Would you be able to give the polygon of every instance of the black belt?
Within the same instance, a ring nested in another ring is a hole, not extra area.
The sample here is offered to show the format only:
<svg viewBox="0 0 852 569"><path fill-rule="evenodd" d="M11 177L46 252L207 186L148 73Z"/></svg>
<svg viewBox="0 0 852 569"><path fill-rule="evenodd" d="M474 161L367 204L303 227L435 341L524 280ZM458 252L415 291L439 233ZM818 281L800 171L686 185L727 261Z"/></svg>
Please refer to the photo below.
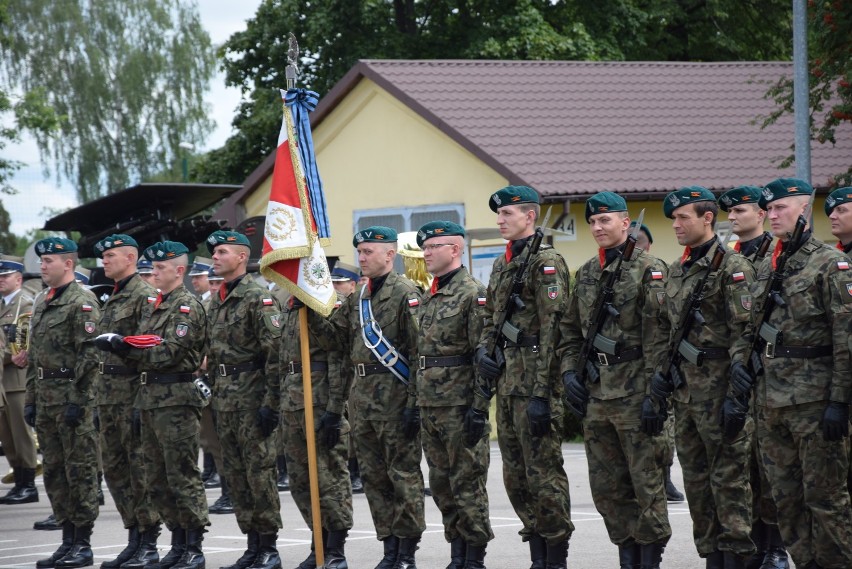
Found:
<svg viewBox="0 0 852 569"><path fill-rule="evenodd" d="M510 347L535 347L539 346L539 340L538 336L524 336L520 341L516 343L504 338L502 348Z"/></svg>
<svg viewBox="0 0 852 569"><path fill-rule="evenodd" d="M151 384L162 384L183 383L192 382L194 379L194 373L159 374L151 372L141 372L140 379L142 385Z"/></svg>
<svg viewBox="0 0 852 569"><path fill-rule="evenodd" d="M830 356L833 355L833 346L819 346L813 347L773 345L767 344L764 354L769 359L780 357L799 358L806 359Z"/></svg>
<svg viewBox="0 0 852 569"><path fill-rule="evenodd" d="M99 371L101 374L124 375L137 375L138 373L136 369L125 366L109 364L106 364L100 361L99 366Z"/></svg>
<svg viewBox="0 0 852 569"><path fill-rule="evenodd" d="M695 347L701 351L703 359L714 360L722 360L730 358L729 350L727 348L715 347L706 348L700 347Z"/></svg>
<svg viewBox="0 0 852 569"><path fill-rule="evenodd" d="M262 369L263 365L255 361L252 361L239 364L230 365L224 364L219 364L217 369L219 376L227 376L243 372L252 371Z"/></svg>
<svg viewBox="0 0 852 569"><path fill-rule="evenodd" d="M360 363L355 365L355 371L358 376L363 377L370 375L380 374L385 373L391 373L388 368L381 364L366 364Z"/></svg>
<svg viewBox="0 0 852 569"><path fill-rule="evenodd" d="M429 356L419 356L419 369L423 370L424 369L436 367L452 367L472 365L473 362L473 358L471 354L465 354L465 355L437 357Z"/></svg>
<svg viewBox="0 0 852 569"><path fill-rule="evenodd" d="M75 375L74 369L65 367L57 368L49 368L37 367L37 378L40 379L62 378L73 379Z"/></svg>
<svg viewBox="0 0 852 569"><path fill-rule="evenodd" d="M609 366L625 362L641 359L643 356L642 346L639 346L634 347L621 350L619 354L613 355L602 352L597 352L598 364L602 366Z"/></svg>
<svg viewBox="0 0 852 569"><path fill-rule="evenodd" d="M328 371L328 366L327 362L323 361L310 361L311 372L318 371ZM288 364L288 373L293 374L302 373L302 361L290 361Z"/></svg>

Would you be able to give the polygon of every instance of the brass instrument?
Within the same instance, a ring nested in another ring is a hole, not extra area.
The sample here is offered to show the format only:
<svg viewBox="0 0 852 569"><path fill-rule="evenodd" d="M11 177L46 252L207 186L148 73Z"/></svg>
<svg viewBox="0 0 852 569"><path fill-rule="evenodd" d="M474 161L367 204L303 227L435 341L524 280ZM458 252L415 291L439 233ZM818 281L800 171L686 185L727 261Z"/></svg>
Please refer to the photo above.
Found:
<svg viewBox="0 0 852 569"><path fill-rule="evenodd" d="M416 231L398 233L398 253L403 259L403 263L405 271L405 276L416 283L424 290L429 290L432 280L431 276L426 268L425 262L422 249L416 244Z"/></svg>
<svg viewBox="0 0 852 569"><path fill-rule="evenodd" d="M7 336L10 346L12 355L16 355L21 352L28 350L30 335L30 321L32 316L32 312L27 312L19 315L14 323L8 328Z"/></svg>

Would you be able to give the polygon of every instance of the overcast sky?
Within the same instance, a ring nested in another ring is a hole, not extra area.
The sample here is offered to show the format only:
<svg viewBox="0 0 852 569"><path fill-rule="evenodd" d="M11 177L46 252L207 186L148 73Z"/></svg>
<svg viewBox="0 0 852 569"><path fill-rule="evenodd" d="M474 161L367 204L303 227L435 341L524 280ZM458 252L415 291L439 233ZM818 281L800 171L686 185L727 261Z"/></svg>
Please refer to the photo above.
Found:
<svg viewBox="0 0 852 569"><path fill-rule="evenodd" d="M9 144L3 151L4 156L28 164L19 171L10 183L20 191L14 196L2 196L2 202L11 215L11 230L19 235L33 228L41 228L46 219L41 212L44 207L60 208L64 209L78 205L73 187L65 179L57 182L55 172L48 178L44 177L42 167L38 159L38 150L33 140L27 139L18 144ZM197 0L203 24L215 45L221 44L234 32L245 29L246 21L254 15L261 0ZM224 87L224 74L214 76L206 99L211 109L211 117L216 123L216 127L201 150L207 150L221 146L231 133L231 120L240 98L239 90Z"/></svg>

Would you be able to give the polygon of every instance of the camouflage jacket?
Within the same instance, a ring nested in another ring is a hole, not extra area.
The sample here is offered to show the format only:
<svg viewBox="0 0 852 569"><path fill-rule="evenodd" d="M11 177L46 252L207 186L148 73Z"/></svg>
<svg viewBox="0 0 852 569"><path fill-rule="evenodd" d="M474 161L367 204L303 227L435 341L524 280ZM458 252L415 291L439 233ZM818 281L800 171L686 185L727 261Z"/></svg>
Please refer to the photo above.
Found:
<svg viewBox="0 0 852 569"><path fill-rule="evenodd" d="M471 356L471 364L447 367L430 367L418 370L417 381L418 405L434 407L472 405L476 375L472 359L484 325L486 289L484 285L473 278L463 266L447 284L433 294L426 296L420 311L419 332L417 350L420 360L430 357Z"/></svg>
<svg viewBox="0 0 852 569"><path fill-rule="evenodd" d="M213 409L219 411L253 410L265 406L277 411L280 407L280 383L279 344L281 335L280 320L280 309L277 302L269 291L255 282L251 275L246 274L223 300L220 294L212 297L207 313L209 340L207 370L213 381ZM257 369L222 375L220 366L247 364L256 363ZM221 291L227 291L227 284L223 283Z"/></svg>
<svg viewBox="0 0 852 569"><path fill-rule="evenodd" d="M642 357L613 365L599 365L598 351L594 347L588 356L600 370L600 382L587 385L592 398L608 400L650 392L650 378L665 356L669 335L669 320L661 316L664 310L666 266L664 262L637 248L631 260L622 262L620 276L614 286L613 307L620 313L617 318L607 315L599 334L618 343L617 353L639 347L642 351ZM602 269L597 255L580 267L575 276L575 285L568 302L568 309L560 324L561 342L557 352L561 362L561 371L580 371L578 359L591 323L592 311L606 281L617 265L617 260Z"/></svg>
<svg viewBox="0 0 852 569"><path fill-rule="evenodd" d="M16 324L17 317L33 310L33 299L24 289L20 289L10 304L0 308L0 327L6 340L11 340L9 336L11 327ZM2 385L6 393L24 391L26 390L26 368L21 368L11 363L11 341L6 341L3 351L3 360L4 368L2 376Z"/></svg>
<svg viewBox="0 0 852 569"><path fill-rule="evenodd" d="M26 404L34 403L40 407L70 404L86 405L93 400L92 385L97 373L99 354L92 341L97 335L97 322L100 316L99 307L79 284L71 282L58 295L48 302L42 294L41 301L36 304L31 322L31 334L28 358ZM74 370L74 378L38 378L40 368L51 370L65 368Z"/></svg>
<svg viewBox="0 0 852 569"><path fill-rule="evenodd" d="M322 333L322 317L312 310L308 309L309 346L311 365L311 382L313 406L342 415L351 384L352 369L347 355L340 351L340 346L332 342L328 342L328 337ZM300 330L299 309L291 306L290 298L282 306L281 325L280 359L282 372L282 409L286 411L296 411L305 409L304 400ZM338 294L335 310L341 306L345 297Z"/></svg>
<svg viewBox="0 0 852 569"><path fill-rule="evenodd" d="M754 279L754 270L746 258L730 249L726 254L719 269L709 276L700 310L707 323L703 326L693 325L686 340L697 348L721 348L728 351L729 357L724 359L706 359L700 368L683 359L680 367L686 385L675 391L674 399L683 402L698 402L724 397L729 390L729 368L732 361L745 361L749 344L745 334L750 315L752 297L749 288ZM665 286L667 316L671 325L671 336L675 334L681 311L686 308L685 304L697 281L701 280L719 245L718 240L702 258L694 262L684 274L682 260L678 260L670 266Z"/></svg>
<svg viewBox="0 0 852 569"><path fill-rule="evenodd" d="M498 392L505 396L535 396L550 399L552 412L561 412L562 381L559 375L559 363L555 355L555 349L558 343L559 323L567 304L570 282L569 272L562 256L551 247L543 244L538 253L531 258L521 298L526 308L512 316L511 323L522 330L524 336L538 336L538 347L508 347L503 349L507 366L498 381ZM520 260L526 256L529 246L529 241L523 251L509 262L503 254L495 260L487 290L485 313L492 324L484 328L478 345L490 348L494 334L494 328L500 320L507 299L511 292L513 278Z"/></svg>
<svg viewBox="0 0 852 569"><path fill-rule="evenodd" d="M360 417L367 420L398 420L404 407L416 405L417 343L417 318L421 297L418 286L407 278L391 271L376 296L372 298L369 288L365 293L365 298L370 298L373 314L384 335L397 350L409 360L411 372L408 388L390 372L354 377L349 399L350 404ZM365 345L359 320L360 308L359 297L361 286L325 321L330 327L328 332L349 354L352 364L376 364L377 360Z"/></svg>
<svg viewBox="0 0 852 569"><path fill-rule="evenodd" d="M165 297L143 307L142 314L138 329L138 334L154 334L163 338L163 343L154 347L142 349L131 349L126 359L135 362L140 373L175 374L193 373L197 370L201 362L203 348L207 338L207 332L203 309L194 295L181 285ZM177 405L200 407L204 406L204 400L192 380L173 383L145 383L140 386L135 404L140 409L146 410Z"/></svg>
<svg viewBox="0 0 852 569"><path fill-rule="evenodd" d="M103 306L98 327L102 334L110 332L126 336L138 333L143 312L148 305L156 301L157 290L137 275L133 275L121 290L113 294ZM95 382L95 390L96 402L101 405L112 404L133 405L139 389L139 375L135 372L131 374L117 374L99 373ZM116 353L101 351L99 355L103 364L120 366L135 369L137 363Z"/></svg>
<svg viewBox="0 0 852 569"><path fill-rule="evenodd" d="M764 374L758 377L756 396L758 404L773 408L817 401L831 401L849 403L852 398L852 372L850 368L850 342L852 325L852 264L844 253L812 237L787 260L781 293L786 307L775 306L768 323L782 332L782 346L832 347L833 356L804 359L787 357L763 358ZM772 267L771 255L761 263L752 289L755 301L751 324L756 327L762 319Z"/></svg>

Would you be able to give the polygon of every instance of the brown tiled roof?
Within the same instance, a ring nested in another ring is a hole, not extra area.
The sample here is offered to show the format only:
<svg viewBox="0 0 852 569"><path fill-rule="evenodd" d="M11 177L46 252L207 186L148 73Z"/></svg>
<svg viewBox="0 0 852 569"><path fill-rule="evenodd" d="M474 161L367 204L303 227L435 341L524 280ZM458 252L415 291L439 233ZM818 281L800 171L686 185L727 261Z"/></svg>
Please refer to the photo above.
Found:
<svg viewBox="0 0 852 569"><path fill-rule="evenodd" d="M743 184L763 184L781 175L793 175L794 168L779 170L778 163L789 154L794 135L792 115L761 131L757 118L774 110L774 102L763 98L767 88L782 76L792 74L792 63L776 62L689 63L438 60L363 60L356 64L321 101L311 119L315 128L364 77L377 83L512 182L529 184L551 199L585 196L606 189L634 195L634 199L652 198L686 185L699 184L718 191ZM825 185L830 175L845 171L852 161L852 128L840 128L837 146L813 144L812 167L814 185ZM246 192L272 173L272 159L268 159L246 180Z"/></svg>

